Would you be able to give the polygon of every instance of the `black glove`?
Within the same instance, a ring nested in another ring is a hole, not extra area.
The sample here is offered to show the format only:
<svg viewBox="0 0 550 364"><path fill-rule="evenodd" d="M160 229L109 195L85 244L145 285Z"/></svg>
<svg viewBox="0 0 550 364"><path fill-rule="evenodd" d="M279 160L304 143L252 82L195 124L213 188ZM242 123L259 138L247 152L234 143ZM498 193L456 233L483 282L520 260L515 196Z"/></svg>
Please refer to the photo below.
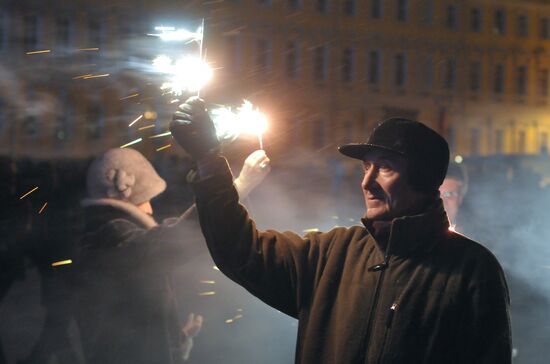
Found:
<svg viewBox="0 0 550 364"><path fill-rule="evenodd" d="M204 101L196 96L188 98L185 103L180 105L178 109L174 114L169 128L176 142L189 153L194 160L199 160L209 154L215 154L219 152L220 146L214 125L206 110Z"/></svg>

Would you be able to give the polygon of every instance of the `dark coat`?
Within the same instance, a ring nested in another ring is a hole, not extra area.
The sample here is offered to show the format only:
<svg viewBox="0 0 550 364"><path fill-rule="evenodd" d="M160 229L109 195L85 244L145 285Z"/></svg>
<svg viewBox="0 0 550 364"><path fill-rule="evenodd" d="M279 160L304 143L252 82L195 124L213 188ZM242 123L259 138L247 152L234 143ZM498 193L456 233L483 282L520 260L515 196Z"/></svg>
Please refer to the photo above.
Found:
<svg viewBox="0 0 550 364"><path fill-rule="evenodd" d="M511 343L508 311L509 299L505 280L501 267L493 255L481 245L449 230L447 218L440 199L423 214L395 219L392 224L387 249L375 240L369 230L368 225L334 229L326 233L312 233L302 237L290 232L258 231L240 204L226 163L220 158L215 175L198 182L194 186L201 225L209 248L217 265L225 274L271 306L299 319L296 363L390 363L471 364L475 363L506 364L511 362Z"/></svg>
<svg viewBox="0 0 550 364"><path fill-rule="evenodd" d="M182 361L180 330L182 323L178 316L174 292L170 280L170 273L177 266L185 262L191 252L190 242L196 241L189 236L193 230L185 227L186 221L177 221L170 225L153 226L154 220L143 213L135 213L137 208L120 209L118 204L112 206L102 205L86 206L84 231L73 266L75 273L73 280L77 318L85 359L88 364L131 363L178 363Z"/></svg>

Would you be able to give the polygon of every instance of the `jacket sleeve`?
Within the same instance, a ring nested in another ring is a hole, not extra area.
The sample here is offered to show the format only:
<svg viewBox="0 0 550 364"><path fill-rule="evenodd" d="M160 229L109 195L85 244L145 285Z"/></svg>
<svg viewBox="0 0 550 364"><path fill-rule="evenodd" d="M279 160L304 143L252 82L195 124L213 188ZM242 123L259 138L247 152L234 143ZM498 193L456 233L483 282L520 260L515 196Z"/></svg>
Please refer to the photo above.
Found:
<svg viewBox="0 0 550 364"><path fill-rule="evenodd" d="M307 302L314 287L315 278L322 268L324 259L323 247L329 244L330 238L320 239L321 234L312 234L302 237L290 232L279 232L270 230L262 232L257 230L254 222L250 219L246 210L238 201L238 194L232 182L232 177L226 160L219 156L216 174L193 184L201 227L213 259L222 272L256 296L273 307L296 318L300 308Z"/></svg>
<svg viewBox="0 0 550 364"><path fill-rule="evenodd" d="M465 348L465 355L469 356L466 362L484 364L500 363L511 364L512 349L510 317L510 302L508 289L504 274L496 258L487 252L490 256L482 262L478 262L475 272L470 282L469 291L470 305L465 323L468 325L470 348Z"/></svg>

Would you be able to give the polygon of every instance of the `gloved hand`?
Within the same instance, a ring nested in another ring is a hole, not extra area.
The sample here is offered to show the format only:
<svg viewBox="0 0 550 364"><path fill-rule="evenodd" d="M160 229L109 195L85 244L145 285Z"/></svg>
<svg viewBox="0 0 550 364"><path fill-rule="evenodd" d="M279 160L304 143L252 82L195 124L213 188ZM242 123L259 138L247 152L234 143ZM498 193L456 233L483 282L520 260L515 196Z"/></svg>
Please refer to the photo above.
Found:
<svg viewBox="0 0 550 364"><path fill-rule="evenodd" d="M219 150L220 146L214 125L206 110L204 101L196 96L188 98L185 103L180 105L178 109L174 114L169 128L174 138L181 147L195 160L199 160L209 154L216 154Z"/></svg>
<svg viewBox="0 0 550 364"><path fill-rule="evenodd" d="M264 150L257 150L252 153L246 158L239 176L234 182L241 199L247 196L253 189L259 185L270 171L271 168L269 159Z"/></svg>

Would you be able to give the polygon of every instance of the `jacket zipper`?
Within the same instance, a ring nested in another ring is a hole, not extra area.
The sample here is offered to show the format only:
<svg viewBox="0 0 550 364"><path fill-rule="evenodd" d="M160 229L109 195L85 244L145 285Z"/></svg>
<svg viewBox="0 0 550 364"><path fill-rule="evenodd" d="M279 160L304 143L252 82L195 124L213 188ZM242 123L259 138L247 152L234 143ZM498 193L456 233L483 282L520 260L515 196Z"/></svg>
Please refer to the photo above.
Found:
<svg viewBox="0 0 550 364"><path fill-rule="evenodd" d="M385 329L383 337L382 346L381 346L379 354L376 361L374 362L380 364L383 357L389 333L393 320L393 318L398 307L398 303L394 302L391 306L389 310L388 315L386 322Z"/></svg>

